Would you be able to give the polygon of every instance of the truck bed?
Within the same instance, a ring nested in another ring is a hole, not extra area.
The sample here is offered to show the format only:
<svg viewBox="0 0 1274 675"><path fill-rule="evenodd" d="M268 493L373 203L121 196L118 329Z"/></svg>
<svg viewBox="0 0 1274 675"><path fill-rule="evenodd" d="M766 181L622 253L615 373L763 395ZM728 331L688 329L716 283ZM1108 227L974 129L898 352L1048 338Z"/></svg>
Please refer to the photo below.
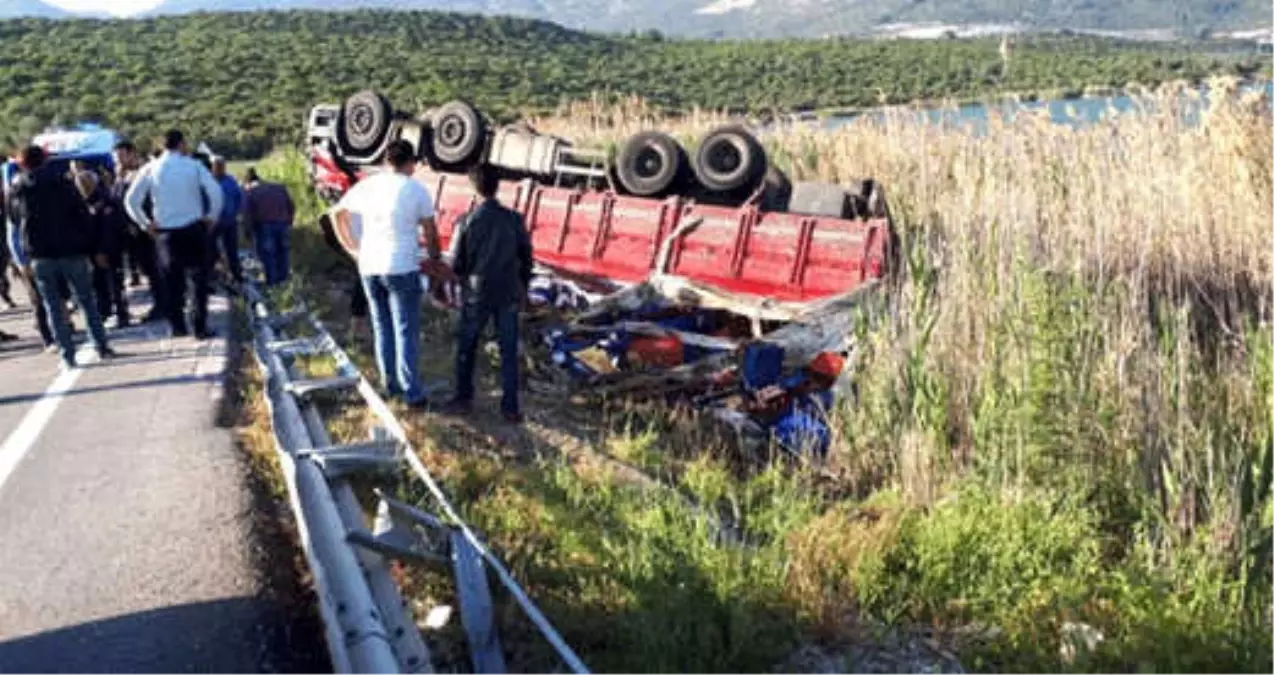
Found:
<svg viewBox="0 0 1274 675"><path fill-rule="evenodd" d="M733 293L781 302L811 302L850 292L867 282L885 275L889 263L890 225L886 218L858 220L761 211L756 206L728 207L705 205L678 196L662 200L623 196L608 192L552 187L529 181L502 181L499 191L500 202L525 216L537 263L572 275L625 284L642 282L657 272L683 277ZM458 222L477 202L466 176L421 169L415 176L434 197L440 238L446 248ZM347 231L338 234L344 246L355 256L357 245Z"/></svg>

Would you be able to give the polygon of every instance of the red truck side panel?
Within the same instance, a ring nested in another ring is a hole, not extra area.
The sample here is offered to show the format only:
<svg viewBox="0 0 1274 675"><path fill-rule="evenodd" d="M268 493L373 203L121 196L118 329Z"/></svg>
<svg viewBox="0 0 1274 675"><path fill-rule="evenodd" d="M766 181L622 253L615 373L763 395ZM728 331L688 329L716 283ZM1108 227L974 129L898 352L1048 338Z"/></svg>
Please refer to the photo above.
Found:
<svg viewBox="0 0 1274 675"><path fill-rule="evenodd" d="M698 204L675 197L663 201L597 192L542 186L529 182L504 181L499 188L500 202L524 214L536 260L575 274L631 283L643 281L654 271L661 246L680 226L693 223L672 243L664 272L697 280L731 292L793 302L813 301L850 291L867 280L885 275L890 226L886 219L854 220L760 211L751 206L734 208ZM444 247L448 246L456 225L477 203L466 176L421 170L415 176L434 196L440 237Z"/></svg>

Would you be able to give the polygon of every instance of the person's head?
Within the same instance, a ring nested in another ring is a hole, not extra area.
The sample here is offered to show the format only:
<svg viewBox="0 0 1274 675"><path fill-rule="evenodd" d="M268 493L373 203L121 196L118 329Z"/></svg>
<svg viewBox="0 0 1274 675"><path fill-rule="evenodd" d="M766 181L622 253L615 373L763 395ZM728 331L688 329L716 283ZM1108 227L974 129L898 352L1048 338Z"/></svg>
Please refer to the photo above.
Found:
<svg viewBox="0 0 1274 675"><path fill-rule="evenodd" d="M479 163L470 169L468 176L471 183L474 189L481 197L489 199L495 197L499 186L499 178L494 168L488 164L484 163Z"/></svg>
<svg viewBox="0 0 1274 675"><path fill-rule="evenodd" d="M178 153L184 153L186 144L184 135L180 130L172 129L165 133L163 140L163 148L168 151Z"/></svg>
<svg viewBox="0 0 1274 675"><path fill-rule="evenodd" d="M256 183L260 180L256 170L254 167L249 167L246 171L244 177L244 182L248 184Z"/></svg>
<svg viewBox="0 0 1274 675"><path fill-rule="evenodd" d="M72 160L69 164L69 168L72 173L81 173L86 171L88 167L82 160Z"/></svg>
<svg viewBox="0 0 1274 675"><path fill-rule="evenodd" d="M395 172L410 175L415 172L416 164L415 150L409 141L399 139L390 144L386 153L386 161Z"/></svg>
<svg viewBox="0 0 1274 675"><path fill-rule="evenodd" d="M37 145L32 144L24 148L19 155L19 163L22 169L29 171L34 171L44 165L47 156L43 148Z"/></svg>
<svg viewBox="0 0 1274 675"><path fill-rule="evenodd" d="M219 179L225 176L226 172L226 163L224 158L220 157L213 157L211 164L211 170L214 176Z"/></svg>
<svg viewBox="0 0 1274 675"><path fill-rule="evenodd" d="M130 141L121 141L116 143L113 149L113 159L117 171L123 171L130 170L136 167L137 161L137 153L136 148Z"/></svg>

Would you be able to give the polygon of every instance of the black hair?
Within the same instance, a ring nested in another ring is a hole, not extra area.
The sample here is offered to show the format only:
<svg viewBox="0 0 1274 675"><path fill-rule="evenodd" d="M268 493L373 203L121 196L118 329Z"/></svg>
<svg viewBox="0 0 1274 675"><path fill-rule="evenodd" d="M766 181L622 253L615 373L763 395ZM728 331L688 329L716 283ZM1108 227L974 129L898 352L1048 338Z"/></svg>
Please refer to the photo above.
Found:
<svg viewBox="0 0 1274 675"><path fill-rule="evenodd" d="M166 132L164 136L164 140L163 144L165 149L170 150L175 150L179 148L184 141L184 134L179 130L173 129Z"/></svg>
<svg viewBox="0 0 1274 675"><path fill-rule="evenodd" d="M28 170L33 170L38 168L44 164L47 155L44 149L37 145L32 144L24 148L20 154L20 161L22 166Z"/></svg>
<svg viewBox="0 0 1274 675"><path fill-rule="evenodd" d="M245 175L245 182L251 183L259 180L255 167L251 167L246 170Z"/></svg>
<svg viewBox="0 0 1274 675"><path fill-rule="evenodd" d="M415 150L411 143L405 140L399 139L390 144L386 152L386 157L387 161L393 168L398 169L415 160Z"/></svg>
<svg viewBox="0 0 1274 675"><path fill-rule="evenodd" d="M132 142L125 140L121 140L114 145L113 149L119 151L136 152L136 147Z"/></svg>
<svg viewBox="0 0 1274 675"><path fill-rule="evenodd" d="M479 195L485 198L490 198L495 196L499 185L499 178L494 168L488 164L484 163L480 163L473 166L467 174L472 185Z"/></svg>

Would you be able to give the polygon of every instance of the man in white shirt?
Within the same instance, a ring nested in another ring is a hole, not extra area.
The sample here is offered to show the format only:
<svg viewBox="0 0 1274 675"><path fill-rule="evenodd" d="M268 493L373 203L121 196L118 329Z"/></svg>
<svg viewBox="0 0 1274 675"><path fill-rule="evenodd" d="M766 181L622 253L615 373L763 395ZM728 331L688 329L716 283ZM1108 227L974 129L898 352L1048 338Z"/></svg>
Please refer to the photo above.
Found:
<svg viewBox="0 0 1274 675"><path fill-rule="evenodd" d="M194 306L193 318L195 337L202 340L212 335L207 329L208 273L208 233L223 204L222 190L210 171L197 161L187 156L187 147L182 131L171 130L164 136L164 152L141 172L126 195L126 210L133 221L146 227L156 240L158 264L165 288L165 309L175 337L188 335L185 318L186 276L190 275L194 288ZM146 213L142 206L148 196L152 201L153 220Z"/></svg>
<svg viewBox="0 0 1274 675"><path fill-rule="evenodd" d="M409 142L400 140L391 144L386 153L388 170L361 180L340 201L333 214L342 227L349 228L354 214L361 219L361 233L358 249L358 263L375 337L375 352L383 384L391 396L400 396L410 407L423 407L426 403L418 372L418 349L423 291L420 276L420 240L423 233L430 260L436 262L442 258L435 221L433 200L423 185L412 178L417 165L415 150Z"/></svg>

